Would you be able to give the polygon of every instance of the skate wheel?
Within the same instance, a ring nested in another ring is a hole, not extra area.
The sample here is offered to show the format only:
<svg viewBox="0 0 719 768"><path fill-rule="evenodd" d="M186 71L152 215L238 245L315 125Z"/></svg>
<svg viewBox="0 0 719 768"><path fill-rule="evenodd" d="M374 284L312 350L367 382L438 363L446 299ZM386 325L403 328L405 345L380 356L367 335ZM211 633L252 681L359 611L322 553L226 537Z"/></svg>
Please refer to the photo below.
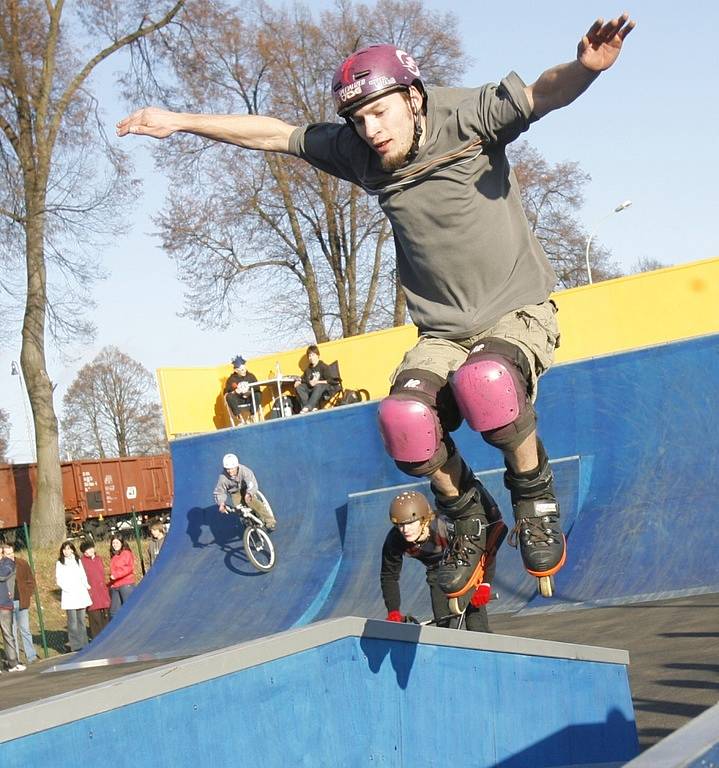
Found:
<svg viewBox="0 0 719 768"><path fill-rule="evenodd" d="M448 603L450 613L457 615L461 615L462 611L459 606L458 598L449 598Z"/></svg>
<svg viewBox="0 0 719 768"><path fill-rule="evenodd" d="M539 591L542 597L549 598L553 596L553 580L551 576L543 576L538 578L538 585Z"/></svg>

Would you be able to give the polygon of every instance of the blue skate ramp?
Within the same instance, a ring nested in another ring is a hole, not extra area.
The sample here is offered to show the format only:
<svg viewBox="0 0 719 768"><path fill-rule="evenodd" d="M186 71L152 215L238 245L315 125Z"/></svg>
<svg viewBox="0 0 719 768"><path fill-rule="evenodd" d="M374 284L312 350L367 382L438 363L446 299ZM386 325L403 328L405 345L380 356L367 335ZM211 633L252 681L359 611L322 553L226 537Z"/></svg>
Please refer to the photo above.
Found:
<svg viewBox="0 0 719 768"><path fill-rule="evenodd" d="M575 766L617 768L636 755L638 746L627 673L628 654L621 651L570 644L395 624L346 616L191 658L3 712L0 729L3 765L75 768L80 752L89 765L113 756L113 765L193 768L197 765L334 768L371 765L470 768L551 768ZM464 714L466 737L452 742L447 735L457 731L458 712ZM153 738L137 738L152 726ZM538 710L538 700L549 704Z"/></svg>
<svg viewBox="0 0 719 768"><path fill-rule="evenodd" d="M378 553L388 525L382 511L393 491L409 484L385 454L376 429L376 403L369 403L173 441L175 493L171 530L156 564L109 627L72 663L102 663L108 659L181 656L212 650L306 624L318 618L356 614L383 616L378 587ZM716 483L719 472L719 336L711 336L558 366L543 377L539 401L540 431L554 464L569 542L568 563L557 576L553 601L535 597L534 581L520 570L518 554L505 545L501 550L495 586L501 598L489 606L491 611L554 610L719 591L719 570L713 566L719 546ZM270 574L257 574L243 556L238 521L218 514L211 497L223 454L232 450L254 470L280 521L274 539L278 553L277 565ZM495 452L465 426L455 434L460 450L500 500L505 518L512 519ZM421 570L406 564L408 606L422 617L431 612Z"/></svg>

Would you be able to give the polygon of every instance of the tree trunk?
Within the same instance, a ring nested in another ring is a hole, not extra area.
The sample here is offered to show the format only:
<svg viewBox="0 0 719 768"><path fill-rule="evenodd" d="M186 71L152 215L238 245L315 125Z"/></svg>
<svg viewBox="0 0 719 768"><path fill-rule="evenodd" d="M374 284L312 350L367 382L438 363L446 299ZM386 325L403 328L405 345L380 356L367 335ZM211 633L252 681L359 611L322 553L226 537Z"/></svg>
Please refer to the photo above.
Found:
<svg viewBox="0 0 719 768"><path fill-rule="evenodd" d="M58 426L53 403L53 386L47 373L44 342L46 313L46 271L44 255L44 213L29 214L26 229L27 299L22 331L21 365L33 414L37 452L37 486L32 508L30 529L33 546L39 547L58 544L65 538L65 515L60 464ZM35 211L42 211L43 205L33 206Z"/></svg>
<svg viewBox="0 0 719 768"><path fill-rule="evenodd" d="M395 302L393 318L393 327L403 326L406 322L406 297L400 283L398 272L395 270Z"/></svg>

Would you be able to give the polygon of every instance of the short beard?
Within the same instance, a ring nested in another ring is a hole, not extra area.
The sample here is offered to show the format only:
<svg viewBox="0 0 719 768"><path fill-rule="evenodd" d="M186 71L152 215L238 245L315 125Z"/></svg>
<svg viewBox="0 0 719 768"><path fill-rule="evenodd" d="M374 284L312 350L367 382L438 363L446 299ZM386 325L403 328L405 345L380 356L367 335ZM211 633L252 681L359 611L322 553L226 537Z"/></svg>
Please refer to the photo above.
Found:
<svg viewBox="0 0 719 768"><path fill-rule="evenodd" d="M385 156L380 158L380 163L383 171L388 172L393 172L405 166L408 160L409 150L408 148L406 151L397 153L391 156Z"/></svg>

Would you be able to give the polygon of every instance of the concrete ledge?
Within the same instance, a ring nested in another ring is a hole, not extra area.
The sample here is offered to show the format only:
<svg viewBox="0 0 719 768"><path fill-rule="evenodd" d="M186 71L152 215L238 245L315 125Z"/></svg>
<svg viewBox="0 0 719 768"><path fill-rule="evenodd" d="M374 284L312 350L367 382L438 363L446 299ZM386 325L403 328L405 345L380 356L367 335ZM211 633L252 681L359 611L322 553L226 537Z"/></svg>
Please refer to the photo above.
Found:
<svg viewBox="0 0 719 768"><path fill-rule="evenodd" d="M719 765L719 704L717 704L634 759L626 764L626 768L708 768Z"/></svg>
<svg viewBox="0 0 719 768"><path fill-rule="evenodd" d="M365 638L513 654L623 665L629 665L629 654L625 651L589 646L436 628L351 617L329 620L171 663L121 678L4 711L0 723L0 743L32 734L207 681L349 637ZM63 665L62 670L72 669L73 665Z"/></svg>

